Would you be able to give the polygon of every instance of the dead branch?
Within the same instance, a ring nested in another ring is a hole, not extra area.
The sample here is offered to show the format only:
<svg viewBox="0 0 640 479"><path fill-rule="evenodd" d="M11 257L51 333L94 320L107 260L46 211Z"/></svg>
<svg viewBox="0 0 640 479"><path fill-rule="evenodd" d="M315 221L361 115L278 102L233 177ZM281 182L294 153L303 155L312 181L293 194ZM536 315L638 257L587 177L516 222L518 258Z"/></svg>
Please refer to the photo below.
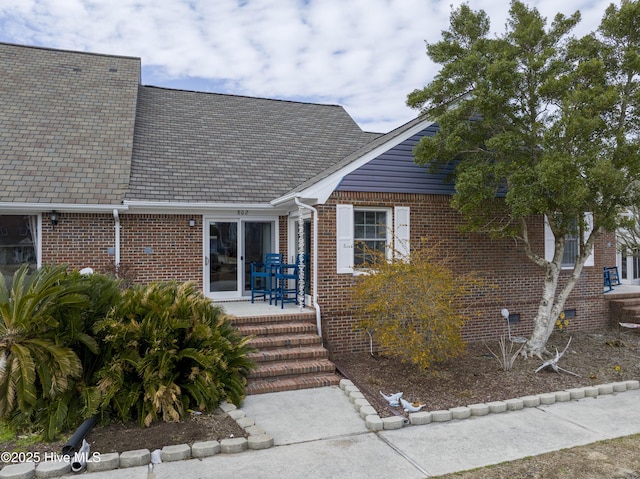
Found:
<svg viewBox="0 0 640 479"><path fill-rule="evenodd" d="M568 342L564 349L560 354L556 347L556 356L553 358L546 361L535 371L536 373L541 370L549 367L559 374L561 370L574 376L581 377L577 374L560 367L558 363L560 359L564 354L567 350L571 342L571 336Z"/></svg>

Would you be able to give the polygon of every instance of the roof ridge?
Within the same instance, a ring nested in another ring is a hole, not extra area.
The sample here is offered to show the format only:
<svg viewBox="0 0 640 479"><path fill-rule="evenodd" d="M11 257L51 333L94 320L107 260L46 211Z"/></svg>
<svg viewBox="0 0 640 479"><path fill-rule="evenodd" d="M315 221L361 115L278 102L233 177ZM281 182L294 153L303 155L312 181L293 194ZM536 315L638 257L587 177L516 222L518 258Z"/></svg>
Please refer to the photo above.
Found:
<svg viewBox="0 0 640 479"><path fill-rule="evenodd" d="M4 45L14 47L18 47L28 49L46 50L49 51L65 53L70 53L94 56L127 59L137 60L141 62L142 60L140 57L124 55L120 55L103 53L98 53L85 51L64 49L58 48L48 47L36 45L26 45L14 43L4 42L0 42L0 45Z"/></svg>
<svg viewBox="0 0 640 479"><path fill-rule="evenodd" d="M153 85L147 85L143 84L140 86L147 88L151 88L163 90L178 91L201 94L222 96L227 97L232 97L278 102L317 106L343 108L345 107L339 104L325 103L318 103L306 101L294 100L277 98L273 98L254 96L231 93L208 92L197 90L192 90L181 88L175 88Z"/></svg>

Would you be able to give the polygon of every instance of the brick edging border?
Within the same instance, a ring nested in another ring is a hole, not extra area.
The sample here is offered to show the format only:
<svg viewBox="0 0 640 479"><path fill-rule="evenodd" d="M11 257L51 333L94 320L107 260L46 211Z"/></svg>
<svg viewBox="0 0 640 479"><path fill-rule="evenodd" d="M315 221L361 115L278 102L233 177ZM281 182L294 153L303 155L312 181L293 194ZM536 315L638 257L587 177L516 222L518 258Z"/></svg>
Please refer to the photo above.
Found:
<svg viewBox="0 0 640 479"><path fill-rule="evenodd" d="M443 422L463 419L495 413L520 410L526 407L534 407L590 397L640 389L640 381L632 380L571 389L549 393L545 393L502 401L474 404L466 406L428 412L424 411L409 413L408 418L402 415L382 418L350 379L341 379L339 386L352 403L370 431L375 431L399 429L407 425L424 425L433 422Z"/></svg>
<svg viewBox="0 0 640 479"><path fill-rule="evenodd" d="M248 433L248 437L223 439L219 441L207 441L194 443L190 446L185 444L166 446L157 452L144 449L114 453L101 454L99 461L87 461L86 472L98 472L130 467L143 466L157 462L158 455L162 462L170 462L191 459L201 459L219 454L231 454L251 450L267 449L274 445L274 438L256 425L254 420L246 416L245 412L230 403L222 402L218 408L235 420L238 425ZM6 465L0 470L0 479L16 479L49 478L60 477L72 472L70 459L58 461L43 461L38 463L30 462Z"/></svg>

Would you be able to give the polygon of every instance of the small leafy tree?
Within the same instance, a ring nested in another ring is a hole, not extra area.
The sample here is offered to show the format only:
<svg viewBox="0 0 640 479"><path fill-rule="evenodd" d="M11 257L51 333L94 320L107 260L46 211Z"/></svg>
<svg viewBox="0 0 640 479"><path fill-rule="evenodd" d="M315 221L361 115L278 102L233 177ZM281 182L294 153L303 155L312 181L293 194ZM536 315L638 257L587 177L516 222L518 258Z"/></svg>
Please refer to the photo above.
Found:
<svg viewBox="0 0 640 479"><path fill-rule="evenodd" d="M124 293L122 300L106 319L96 325L95 330L105 345L105 364L97 373L97 383L102 396L101 408L103 412L124 421L137 420L148 427L154 420L178 421L188 409L210 411L225 399L237 404L243 399L247 376L253 364L247 359L249 337L244 339L228 321L220 309L189 283L173 283L153 283L147 286L135 286Z"/></svg>
<svg viewBox="0 0 640 479"><path fill-rule="evenodd" d="M461 334L463 326L468 319L463 306L470 292L482 283L473 274L457 276L447 266L445 260L438 260L435 249L422 242L418 247L411 249L410 258L397 259L390 261L383 255L376 252L370 252L371 261L368 274L360 275L354 289L354 299L357 306L358 327L371 333L385 353L426 368L444 360L457 357L464 351L464 342Z"/></svg>
<svg viewBox="0 0 640 479"><path fill-rule="evenodd" d="M490 23L485 11L472 11L466 3L451 12L449 29L442 32L442 40L427 45L428 56L442 68L427 86L410 94L407 103L438 123L440 131L433 137L423 137L415 151L417 163L427 164L456 162L454 205L466 219L470 230L486 232L495 237L513 237L521 243L529 259L540 267L544 280L532 334L523 351L524 355L542 356L553 327L582 271L598 235L624 224L621 214L629 207L638 204L640 164L640 4L637 0L622 0L621 4L608 6L598 30L580 39L572 37L571 32L580 19L579 11L569 17L558 13L549 26L538 10L512 0L505 31L496 37L490 35ZM555 249L552 260L542 255L533 242L531 232L540 225L543 214L555 238ZM568 237L577 237L579 248L573 269L560 281L565 243Z"/></svg>

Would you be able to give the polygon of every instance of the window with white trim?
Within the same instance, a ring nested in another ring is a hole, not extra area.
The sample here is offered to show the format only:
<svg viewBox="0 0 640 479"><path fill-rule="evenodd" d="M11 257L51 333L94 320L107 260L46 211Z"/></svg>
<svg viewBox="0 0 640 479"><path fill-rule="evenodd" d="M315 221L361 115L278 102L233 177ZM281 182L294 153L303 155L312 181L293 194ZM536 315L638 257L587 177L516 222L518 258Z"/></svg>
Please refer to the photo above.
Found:
<svg viewBox="0 0 640 479"><path fill-rule="evenodd" d="M565 236L565 243L562 261L561 262L561 268L573 268L576 262L577 258L579 254L579 232L574 232L576 233L569 234ZM574 224L575 227L575 221Z"/></svg>
<svg viewBox="0 0 640 479"><path fill-rule="evenodd" d="M340 204L336 206L337 254L337 273L353 273L360 269L365 269L371 258L372 252L377 251L389 257L393 249L399 257L408 257L410 249L409 244L410 233L409 226L410 212L409 207L396 206L395 208L355 207L348 204Z"/></svg>
<svg viewBox="0 0 640 479"><path fill-rule="evenodd" d="M372 262L373 256L377 253L387 255L387 248L389 231L387 210L364 210L356 209L354 212L354 268L360 268L365 267Z"/></svg>
<svg viewBox="0 0 640 479"><path fill-rule="evenodd" d="M566 269L572 269L580 252L579 232L565 236L565 246L561 263L561 268ZM549 261L553 260L555 245L555 238L545 215L544 221L545 239L545 258ZM593 218L592 213L585 213L585 219L586 229L584 233L586 239L592 231ZM592 247L591 252L585 263L585 266L594 266L594 256Z"/></svg>

